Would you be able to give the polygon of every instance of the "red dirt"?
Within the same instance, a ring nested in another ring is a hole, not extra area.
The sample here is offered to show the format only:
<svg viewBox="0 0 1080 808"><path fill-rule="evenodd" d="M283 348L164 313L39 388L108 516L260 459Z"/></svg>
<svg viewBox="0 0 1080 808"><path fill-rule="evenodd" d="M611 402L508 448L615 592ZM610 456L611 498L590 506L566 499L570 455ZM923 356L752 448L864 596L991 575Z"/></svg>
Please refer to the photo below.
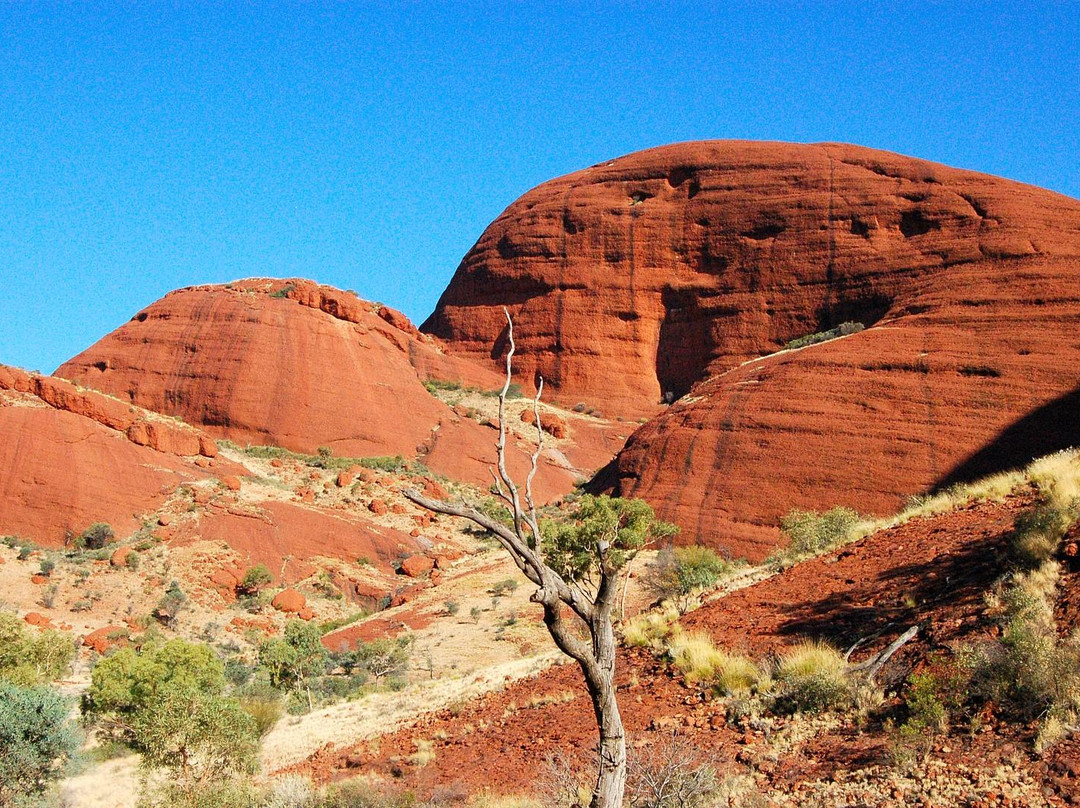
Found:
<svg viewBox="0 0 1080 808"><path fill-rule="evenodd" d="M1001 505L980 504L937 517L911 521L792 568L772 578L709 603L683 620L686 629L707 631L722 646L763 658L801 637L821 637L843 646L863 638L872 638L855 653L856 660L887 644L911 625L920 625L920 634L889 663L879 680L898 682L932 650L955 641L974 641L991 635L982 597L1002 572L1002 553L1015 513L1031 500L1021 496ZM424 793L457 783L470 790L517 791L538 777L546 756L558 750L578 759L596 741L592 713L576 666L567 664L460 707L423 717L413 726L352 748L323 750L296 769L323 779L373 772L397 778L402 786ZM632 743L651 745L674 729L708 754L710 762L722 771L741 770L746 764L766 774L767 783L784 789L801 780L826 778L883 761L889 744L882 726L876 722L860 730L848 723L812 738L790 755L773 758L759 728L727 724L724 701L709 701L698 688L685 686L666 664L644 651L630 649L619 652L619 699ZM938 749L937 756L987 771L1016 756L1039 777L1049 772L1068 788L1067 771L1080 761L1080 742L1065 742L1040 761L1030 752L1034 730L999 724L991 731L975 734L960 730L947 738L948 751ZM437 761L420 769L406 762L418 739L431 740ZM547 695L553 703L530 707Z"/></svg>
<svg viewBox="0 0 1080 808"><path fill-rule="evenodd" d="M903 497L961 477L971 478L1080 442L1074 411L1080 347L1073 337L1080 314L1080 202L1031 186L889 153L839 144L803 145L714 141L672 145L628 155L545 183L522 196L491 224L462 263L424 329L446 340L455 352L495 367L505 347L503 305L514 315L521 378L542 374L553 399L568 407L582 401L615 415L654 415L663 394L692 395L637 432L603 483L622 495L647 498L663 518L680 523L683 541L704 543L759 560L778 542L777 519L793 507L826 508L841 504L877 514L894 511ZM787 341L848 321L868 325L866 332L739 368L740 363L776 352Z"/></svg>
<svg viewBox="0 0 1080 808"><path fill-rule="evenodd" d="M222 507L213 507L198 520L188 524L169 539L171 544L182 546L201 540L221 541L236 551L247 566L265 564L276 576L285 567L283 583L294 583L314 571L306 561L315 557L350 559L367 558L377 570L393 576L392 560L418 551L420 546L415 539L402 532L373 523L354 512L330 512L297 504L270 501L262 503L258 511L249 513Z"/></svg>

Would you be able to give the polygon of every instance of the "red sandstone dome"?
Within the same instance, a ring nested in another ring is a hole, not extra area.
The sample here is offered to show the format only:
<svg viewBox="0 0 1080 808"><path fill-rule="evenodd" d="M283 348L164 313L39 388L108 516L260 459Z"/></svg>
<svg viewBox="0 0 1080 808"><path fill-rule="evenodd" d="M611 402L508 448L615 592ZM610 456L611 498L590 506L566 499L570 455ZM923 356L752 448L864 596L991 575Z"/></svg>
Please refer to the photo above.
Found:
<svg viewBox="0 0 1080 808"><path fill-rule="evenodd" d="M528 380L541 373L554 398L628 416L653 415L665 397L683 399L636 433L605 479L618 493L643 497L683 528L683 537L758 558L778 541L777 519L792 507L826 508L840 503L878 514L895 508L908 494L1022 461L1045 451L1080 441L1076 404L1080 382L1080 202L1042 189L889 153L841 144L803 145L715 141L672 145L631 154L543 184L518 199L480 236L422 329L441 338L458 354L489 363L503 351L503 305L514 315L520 368ZM852 320L867 329L833 342L780 352L788 341Z"/></svg>
<svg viewBox="0 0 1080 808"><path fill-rule="evenodd" d="M400 312L361 300L353 294L303 280L251 279L230 284L191 287L168 294L58 369L56 374L162 414L175 415L214 434L241 443L270 444L309 454L328 446L337 456L400 456L422 459L429 467L456 479L488 486L494 457L495 432L459 414L427 392L422 381L433 378L488 389L502 387L501 373L444 352L436 339L419 333ZM623 443L599 438L582 426L577 452L570 450L570 459L552 450L545 455L536 481L537 496L546 501L570 490L581 474L574 466L593 469L607 462ZM510 468L523 475L528 463L525 452L511 451Z"/></svg>

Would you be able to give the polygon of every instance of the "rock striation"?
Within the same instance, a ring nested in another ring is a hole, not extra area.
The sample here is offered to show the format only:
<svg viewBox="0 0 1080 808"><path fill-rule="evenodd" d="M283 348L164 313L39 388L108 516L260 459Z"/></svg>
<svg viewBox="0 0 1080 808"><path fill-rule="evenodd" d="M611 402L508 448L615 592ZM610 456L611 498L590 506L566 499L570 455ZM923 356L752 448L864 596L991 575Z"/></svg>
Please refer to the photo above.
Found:
<svg viewBox="0 0 1080 808"><path fill-rule="evenodd" d="M1080 440L1076 410L1080 362L1080 202L1032 186L889 153L841 144L804 145L715 141L666 146L612 160L543 184L522 196L491 224L464 260L423 329L463 356L492 363L505 353L503 305L514 315L519 367L527 380L541 374L555 399L568 406L580 402L624 417L664 413L636 432L602 481L621 495L642 496L683 528L683 538L759 559L778 541L777 519L793 507L827 508L842 503L872 513L888 512L910 494L1017 463ZM866 330L792 352L782 350L789 341L854 321Z"/></svg>

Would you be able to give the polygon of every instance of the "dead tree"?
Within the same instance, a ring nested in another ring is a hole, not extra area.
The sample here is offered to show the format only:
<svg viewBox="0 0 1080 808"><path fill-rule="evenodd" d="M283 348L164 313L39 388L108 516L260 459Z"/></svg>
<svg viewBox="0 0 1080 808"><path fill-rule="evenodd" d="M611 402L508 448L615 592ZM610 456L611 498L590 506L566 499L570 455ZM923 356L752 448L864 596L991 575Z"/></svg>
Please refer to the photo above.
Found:
<svg viewBox="0 0 1080 808"><path fill-rule="evenodd" d="M648 540L672 533L675 528L655 520L651 508L642 501L583 496L577 522L542 531L532 490L543 443L539 406L543 385L541 378L532 404L536 427L536 446L522 490L510 477L506 463L506 400L512 377L512 360L515 350L512 319L507 311L509 349L506 358L506 377L499 399L499 432L493 490L510 513L506 523L466 503L457 504L431 499L412 489L403 491L406 498L432 512L465 518L493 534L528 580L538 587L530 599L543 607L545 624L559 649L577 662L583 672L599 732L599 763L590 808L621 808L626 781L626 741L614 684L616 644L613 622L619 571ZM586 628L588 639L576 630L578 620Z"/></svg>

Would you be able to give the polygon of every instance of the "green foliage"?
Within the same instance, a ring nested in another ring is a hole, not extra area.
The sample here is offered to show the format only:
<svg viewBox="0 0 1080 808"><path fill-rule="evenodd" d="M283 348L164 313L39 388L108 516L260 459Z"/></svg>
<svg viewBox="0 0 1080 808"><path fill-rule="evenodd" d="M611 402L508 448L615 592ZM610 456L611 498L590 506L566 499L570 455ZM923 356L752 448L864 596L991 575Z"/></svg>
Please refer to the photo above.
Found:
<svg viewBox="0 0 1080 808"><path fill-rule="evenodd" d="M374 678L377 686L385 677L392 687L404 683L403 679L408 668L412 636L406 635L398 638L380 638L368 643L360 643L352 655L352 667L360 670Z"/></svg>
<svg viewBox="0 0 1080 808"><path fill-rule="evenodd" d="M819 513L815 511L793 510L781 519L780 528L790 539L789 545L784 549L784 554L791 557L799 557L819 554L848 540L852 535L860 520L859 515L852 509L838 506L824 513Z"/></svg>
<svg viewBox="0 0 1080 808"><path fill-rule="evenodd" d="M672 537L678 530L677 526L657 520L651 506L642 500L583 495L571 517L565 521L542 523L545 562L567 580L588 583L598 582L601 572L609 574L623 567L640 549L648 544Z"/></svg>
<svg viewBox="0 0 1080 808"><path fill-rule="evenodd" d="M497 582L488 589L488 593L497 598L502 597L514 592L518 588L519 584L517 580L512 578L508 578Z"/></svg>
<svg viewBox="0 0 1080 808"><path fill-rule="evenodd" d="M74 539L73 543L74 549L98 550L103 548L114 540L115 534L111 526L106 523L98 522L90 526Z"/></svg>
<svg viewBox="0 0 1080 808"><path fill-rule="evenodd" d="M239 702L242 709L254 720L258 736L262 737L274 726L281 717L283 713L282 701L280 692L270 686L255 684L244 689L239 697Z"/></svg>
<svg viewBox="0 0 1080 808"><path fill-rule="evenodd" d="M644 585L659 601L671 598L684 601L697 592L714 587L721 576L730 570L730 564L709 548L701 546L662 549L644 577ZM684 602L680 608L688 608Z"/></svg>
<svg viewBox="0 0 1080 808"><path fill-rule="evenodd" d="M444 604L444 608L447 615L452 616L456 615L461 607L458 602L450 600L446 600Z"/></svg>
<svg viewBox="0 0 1080 808"><path fill-rule="evenodd" d="M59 679L67 673L76 654L75 642L64 633L51 630L35 632L25 627L24 623L11 613L0 612L0 679L21 685L35 685Z"/></svg>
<svg viewBox="0 0 1080 808"><path fill-rule="evenodd" d="M40 561L39 570L42 575L50 576L55 568L55 560L47 558Z"/></svg>
<svg viewBox="0 0 1080 808"><path fill-rule="evenodd" d="M0 679L0 805L13 805L16 799L42 794L52 780L59 778L63 772L62 763L74 753L78 746L78 738L68 719L69 707L65 699L52 689L41 687L23 687Z"/></svg>
<svg viewBox="0 0 1080 808"><path fill-rule="evenodd" d="M860 322L844 322L833 328L823 331L814 333L797 338L785 344L784 349L796 349L823 342L860 332L866 327Z"/></svg>
<svg viewBox="0 0 1080 808"><path fill-rule="evenodd" d="M248 569L245 573L239 587L241 591L247 594L256 594L265 586L272 582L273 578L272 574L265 564L260 563Z"/></svg>
<svg viewBox="0 0 1080 808"><path fill-rule="evenodd" d="M202 782L252 768L257 747L256 723L241 707L238 700L225 696L224 667L208 646L175 639L163 644L147 644L139 651L127 647L99 661L92 673L91 685L84 698L83 712L103 720L103 733L127 743L142 754L145 765L171 769L186 782Z"/></svg>
<svg viewBox="0 0 1080 808"><path fill-rule="evenodd" d="M154 616L165 625L171 625L175 620L186 603L187 597L180 587L178 582L173 580L155 609Z"/></svg>
<svg viewBox="0 0 1080 808"><path fill-rule="evenodd" d="M305 680L325 672L328 652L321 642L322 631L317 624L298 620L291 620L286 625L282 637L269 639L260 646L258 652L259 665L267 671L271 685L279 689L289 690L304 686Z"/></svg>
<svg viewBox="0 0 1080 808"><path fill-rule="evenodd" d="M287 284L287 285L269 295L272 298L278 298L276 299L286 298L295 288L295 284Z"/></svg>
<svg viewBox="0 0 1080 808"><path fill-rule="evenodd" d="M424 386L430 393L434 394L441 391L450 392L462 391L463 390L468 391L472 388L465 388L460 381L446 380L429 379L423 382Z"/></svg>

